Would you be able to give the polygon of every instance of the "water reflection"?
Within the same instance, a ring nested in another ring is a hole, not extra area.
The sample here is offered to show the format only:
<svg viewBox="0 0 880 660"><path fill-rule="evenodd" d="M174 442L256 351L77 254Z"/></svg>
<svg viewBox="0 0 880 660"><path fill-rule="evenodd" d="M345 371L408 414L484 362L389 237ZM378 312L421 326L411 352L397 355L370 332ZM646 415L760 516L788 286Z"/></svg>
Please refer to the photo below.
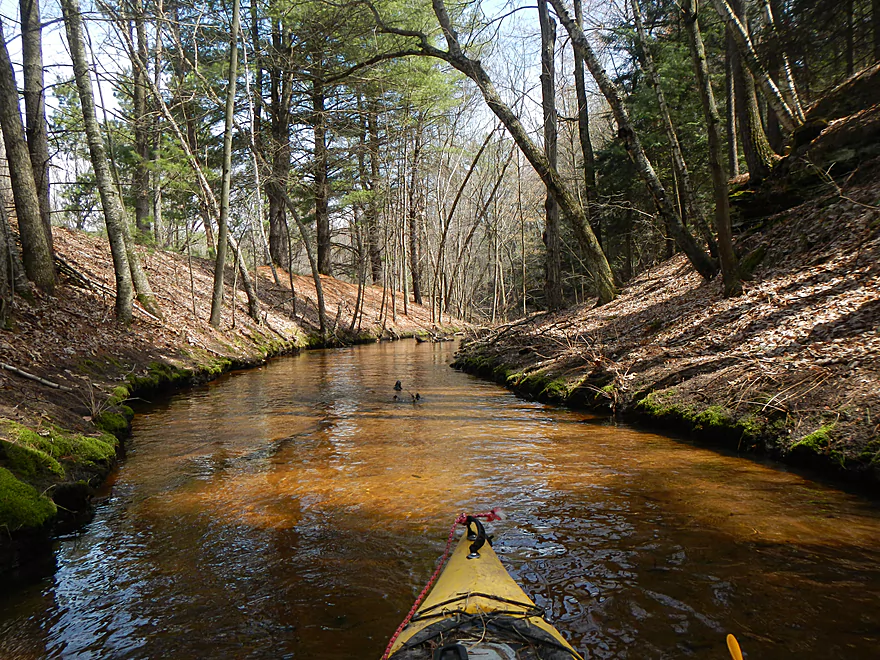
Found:
<svg viewBox="0 0 880 660"><path fill-rule="evenodd" d="M753 657L873 657L878 641L880 574L877 567L880 520L872 504L756 463L695 448L655 435L595 424L588 416L521 401L502 390L450 370L451 346L403 343L312 353L232 376L139 415L129 454L111 496L82 535L61 542L54 578L0 599L0 658L284 657L341 659L376 657L431 571L455 512L503 506L510 519L495 524L496 548L515 577L578 646L597 658L723 657L723 632L734 630ZM403 381L402 402L393 402L395 380Z"/></svg>

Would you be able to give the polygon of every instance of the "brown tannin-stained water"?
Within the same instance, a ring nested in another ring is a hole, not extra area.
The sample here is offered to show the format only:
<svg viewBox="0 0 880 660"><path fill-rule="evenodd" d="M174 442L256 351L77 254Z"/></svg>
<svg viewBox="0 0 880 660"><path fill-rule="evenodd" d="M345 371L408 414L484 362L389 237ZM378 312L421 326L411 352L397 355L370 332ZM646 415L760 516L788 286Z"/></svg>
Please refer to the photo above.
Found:
<svg viewBox="0 0 880 660"><path fill-rule="evenodd" d="M724 634L735 632L749 658L880 658L880 512L875 504L759 463L694 447L662 436L604 424L587 415L521 400L504 390L448 368L455 347L407 342L312 352L230 376L157 405L137 417L129 451L108 498L82 532L58 543L56 573L41 583L0 596L0 658L227 658L376 659L432 572L455 514L502 506L508 519L491 525L496 549L509 571L580 651L593 658L726 658ZM403 381L402 403L393 402L395 380Z"/></svg>

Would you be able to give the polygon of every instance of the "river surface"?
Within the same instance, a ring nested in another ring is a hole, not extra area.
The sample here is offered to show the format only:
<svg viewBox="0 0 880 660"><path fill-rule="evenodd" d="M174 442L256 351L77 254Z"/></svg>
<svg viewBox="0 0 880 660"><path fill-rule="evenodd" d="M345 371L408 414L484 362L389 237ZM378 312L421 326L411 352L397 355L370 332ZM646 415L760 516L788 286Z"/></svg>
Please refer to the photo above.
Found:
<svg viewBox="0 0 880 660"><path fill-rule="evenodd" d="M450 369L453 345L404 342L311 352L235 374L150 407L137 416L127 456L91 524L58 542L54 575L10 594L0 588L0 658L223 658L376 659L433 570L456 513L502 506L508 518L492 524L496 549L509 570L577 648L592 658L725 658L724 634L734 632L750 658L880 658L880 513L876 504L760 463L699 448L666 437L608 424L588 415L521 400L501 388ZM393 401L395 380L403 381L402 403Z"/></svg>

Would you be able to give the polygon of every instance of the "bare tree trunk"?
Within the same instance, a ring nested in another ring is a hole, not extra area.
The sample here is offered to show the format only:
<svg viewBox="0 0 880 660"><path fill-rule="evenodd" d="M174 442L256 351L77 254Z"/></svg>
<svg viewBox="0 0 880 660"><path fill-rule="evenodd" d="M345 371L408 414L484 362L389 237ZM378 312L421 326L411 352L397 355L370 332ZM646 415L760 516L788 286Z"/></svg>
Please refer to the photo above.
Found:
<svg viewBox="0 0 880 660"><path fill-rule="evenodd" d="M752 43L747 30L737 13L731 7L727 0L712 0L717 12L726 25L728 33L732 35L737 45L743 64L760 85L769 105L775 111L780 122L785 129L790 132L802 122L796 116L780 92L777 86L762 65Z"/></svg>
<svg viewBox="0 0 880 660"><path fill-rule="evenodd" d="M104 143L97 120L93 93L86 56L80 12L77 0L62 0L61 5L70 48L92 164L102 204L114 267L116 282L116 316L119 323L130 323L132 319L132 306L133 288L124 232L125 217L121 202L113 183L109 169Z"/></svg>
<svg viewBox="0 0 880 660"><path fill-rule="evenodd" d="M254 78L253 95L249 94L253 101L253 105L251 113L252 119L252 140L257 150L262 153L263 145L262 141L263 81L262 48L260 34L260 26L259 3L255 0L250 3L251 33L253 53Z"/></svg>
<svg viewBox="0 0 880 660"><path fill-rule="evenodd" d="M711 258L696 242L681 220L669 199L665 190L644 151L640 141L631 124L629 116L619 91L608 77L583 32L569 16L561 0L550 0L557 14L569 33L575 48L579 49L586 64L609 104L618 126L618 135L622 140L636 168L646 185L665 224L669 226L679 247L687 256L694 268L706 279L711 279L717 272L718 268Z"/></svg>
<svg viewBox="0 0 880 660"><path fill-rule="evenodd" d="M40 211L50 254L54 254L51 226L50 188L49 167L50 163L45 106L45 88L43 70L42 43L42 31L39 0L20 0L20 9L22 25L22 47L24 94L26 123L26 137L32 164L40 207Z"/></svg>
<svg viewBox="0 0 880 660"><path fill-rule="evenodd" d="M317 248L319 272L326 275L332 275L331 244L329 213L329 185L328 174L329 164L326 133L325 93L322 81L317 76L313 82L312 95L313 127L314 137L314 194Z"/></svg>
<svg viewBox="0 0 880 660"><path fill-rule="evenodd" d="M370 258L373 284L378 284L383 278L383 272L382 257L383 247L380 240L379 223L378 198L380 190L379 161L379 144L377 106L374 102L368 102L366 108L367 151L370 163L370 172L368 185L371 195L365 210L365 217Z"/></svg>
<svg viewBox="0 0 880 660"><path fill-rule="evenodd" d="M715 203L715 220L725 296L741 295L742 291L737 262L732 243L732 233L730 224L728 183L723 164L723 154L721 138L721 121L714 99L704 47L697 18L697 0L684 0L682 9L685 14L685 23L689 38L702 103L707 126L709 150L709 163L713 184Z"/></svg>
<svg viewBox="0 0 880 660"><path fill-rule="evenodd" d="M592 206L598 195L598 185L595 168L595 161L590 132L589 110L586 92L584 64L583 59L574 52L574 71L576 94L578 105L578 133L583 160L585 213L601 248L602 245L602 235L599 215L594 213ZM574 0L575 19L579 27L583 27L582 14L582 0Z"/></svg>
<svg viewBox="0 0 880 660"><path fill-rule="evenodd" d="M488 75L479 62L464 55L442 0L433 0L433 6L447 42L449 51L439 51L422 40L421 49L426 54L443 59L473 80L478 86L489 107L504 125L542 180L556 199L564 215L570 222L586 259L600 303L610 302L616 295L613 276L607 260L587 221L584 212L555 169L551 166L542 152L533 142L517 117L501 99Z"/></svg>
<svg viewBox="0 0 880 660"><path fill-rule="evenodd" d="M190 139L185 135L169 109L158 87L153 81L149 81L151 94L158 107L178 141L192 170L195 174L201 189L206 231L211 227L211 214L219 216L219 205L195 154L191 147ZM228 242L239 268L248 301L248 313L254 320L259 321L259 300L246 266L244 260L239 253L240 249L236 240L230 231L228 235ZM119 33L126 42L133 65L146 70L146 64L140 59L128 34L124 30ZM113 9L102 3L102 8L113 15Z"/></svg>
<svg viewBox="0 0 880 660"><path fill-rule="evenodd" d="M179 2L171 2L171 18L168 22L171 35L178 48L177 56L171 60L176 82L175 98L172 105L179 106L182 114L186 145L184 149L193 163L198 165L199 146L196 131L195 119L194 94L190 93L184 95L187 77L191 73L198 75L197 65L192 68L183 51L180 33ZM215 255L215 243L212 224L210 220L212 213L206 197L200 198L202 215L205 219L204 228L208 255ZM141 59L129 33L123 30L120 35L126 40L130 58L144 71L148 70L147 63ZM151 85L150 91L153 98L162 108L162 113L169 121L173 119L175 128L179 129L180 125L167 110L167 106L162 107L164 102L158 100L159 86L157 82ZM113 15L113 9L102 0L98 0L100 6Z"/></svg>
<svg viewBox="0 0 880 660"><path fill-rule="evenodd" d="M794 80L789 59L782 45L771 0L763 0L762 13L766 28L769 34L771 56L781 71L781 92L800 124L805 120L805 115L802 107Z"/></svg>
<svg viewBox="0 0 880 660"><path fill-rule="evenodd" d="M854 19L853 14L854 8L854 4L853 0L845 0L844 6L845 18L845 50L846 76L849 77L853 75L854 71Z"/></svg>
<svg viewBox="0 0 880 660"><path fill-rule="evenodd" d="M269 249L272 260L283 268L289 261L286 239L288 221L284 201L280 193L286 190L289 175L291 155L290 138L290 126L291 82L289 73L283 63L289 56L289 43L280 23L274 19L272 34L272 59L269 70L270 78L270 103L269 110L271 126L271 153L267 159L271 164L271 173L266 184L266 191L269 204Z"/></svg>
<svg viewBox="0 0 880 660"><path fill-rule="evenodd" d="M12 207L12 191L6 187L8 172L6 165L6 154L2 139L0 139L0 166L4 171L0 173L0 180L4 184L0 192L0 329L5 328L15 293L30 297L33 293L32 285L27 280L24 274L24 268L8 220L8 209Z"/></svg>
<svg viewBox="0 0 880 660"><path fill-rule="evenodd" d="M5 207L0 207L0 329L6 329L6 323L8 318L14 290L14 281L12 265L10 258L10 245L13 240L8 227Z"/></svg>
<svg viewBox="0 0 880 660"><path fill-rule="evenodd" d="M231 180L232 156L232 138L235 103L235 93L238 70L238 34L240 27L240 0L232 0L232 23L230 33L230 50L227 83L222 180L218 226L218 235L217 254L215 264L210 324L215 327L219 327L223 302L226 247L229 231L228 226Z"/></svg>
<svg viewBox="0 0 880 660"><path fill-rule="evenodd" d="M328 330L326 315L326 309L321 278L318 268L317 261L311 247L311 242L306 229L295 206L285 191L284 196L285 203L293 216L302 237L311 269L316 289L316 296L318 300L319 324L322 341L327 342Z"/></svg>
<svg viewBox="0 0 880 660"><path fill-rule="evenodd" d="M264 228L262 168L256 154L260 152L259 140L261 123L258 111L255 107L249 77L245 74L245 94L248 101L248 114L250 121L250 137L251 155L254 172L255 193L257 216L255 221L253 214L249 214L251 232L259 236L264 262L269 264L276 286L281 286L276 266L272 258ZM242 41L242 54L244 70L248 71L248 59L245 35L240 27L240 34ZM290 228L285 221L284 225L289 268L291 259ZM257 63L257 80L261 78L259 65ZM255 16L255 11L253 3L251 16ZM294 300L293 287L291 283L291 294ZM254 270L258 269L256 257ZM260 44L257 38L255 44Z"/></svg>
<svg viewBox="0 0 880 660"><path fill-rule="evenodd" d="M735 79L733 71L733 59L737 57L735 41L728 33L725 37L725 101L728 171L731 177L737 177L739 173L739 165L735 102Z"/></svg>
<svg viewBox="0 0 880 660"><path fill-rule="evenodd" d="M158 166L162 141L160 115L152 112L155 108L155 103L150 103L149 108L151 112L152 147L150 151L151 167L153 226L154 238L156 245L164 248L168 246L170 234L165 232L162 217L162 175ZM164 20L164 0L156 0L156 19L154 61L153 73L155 83L158 87L162 74L163 50L162 45L163 33L162 24ZM147 85L144 91L148 91Z"/></svg>
<svg viewBox="0 0 880 660"><path fill-rule="evenodd" d="M680 207L682 222L686 224L688 219L700 230L713 254L717 251L714 240L700 209L687 167L661 84L660 77L653 60L647 35L643 25L637 0L630 0L638 36L642 46L643 65L656 96L667 139L670 145L674 172L677 180L677 186L684 203Z"/></svg>
<svg viewBox="0 0 880 660"><path fill-rule="evenodd" d="M9 223L9 211L14 208L14 197L11 182L5 145L0 130L0 229L7 235L6 250L8 274L12 289L12 293L32 298L33 292L33 285L27 278L23 262Z"/></svg>
<svg viewBox="0 0 880 660"><path fill-rule="evenodd" d="M754 83L751 73L743 65L742 53L738 51L732 56L732 67L735 83L735 103L739 140L749 173L750 183L754 184L758 183L767 177L778 158L768 140L761 120ZM738 17L744 14L742 0L734 0L734 10Z"/></svg>
<svg viewBox="0 0 880 660"><path fill-rule="evenodd" d="M422 192L418 189L420 185L420 161L422 142L422 130L423 114L419 113L414 132L414 144L408 195L409 200L408 209L408 240L410 273L414 302L419 305L423 304L421 292L421 275L420 266L421 262L420 245L420 232L422 207Z"/></svg>
<svg viewBox="0 0 880 660"><path fill-rule="evenodd" d="M880 62L880 0L872 0L872 18L873 40L873 57L875 62Z"/></svg>
<svg viewBox="0 0 880 660"><path fill-rule="evenodd" d="M544 153L551 168L557 168L557 123L555 99L555 60L556 22L550 18L546 0L538 0L538 10L541 35L541 81L543 116ZM561 277L561 242L559 230L559 208L553 196L548 190L545 201L545 220L544 241L546 249L545 256L545 293L548 310L558 310L564 306ZM493 286L493 323L495 314L496 288Z"/></svg>
<svg viewBox="0 0 880 660"><path fill-rule="evenodd" d="M138 241L146 240L152 232L151 213L150 175L149 118L147 103L147 84L145 80L148 72L135 66L133 97L135 150L137 155L133 180L135 203L135 224ZM132 7L134 16L136 45L140 59L146 63L148 57L144 5L142 0L132 0Z"/></svg>
<svg viewBox="0 0 880 660"><path fill-rule="evenodd" d="M5 144L22 247L22 253L25 271L29 280L42 289L50 293L54 290L55 276L53 259L41 213L40 204L31 158L25 138L18 101L18 92L1 22L0 25L0 123Z"/></svg>

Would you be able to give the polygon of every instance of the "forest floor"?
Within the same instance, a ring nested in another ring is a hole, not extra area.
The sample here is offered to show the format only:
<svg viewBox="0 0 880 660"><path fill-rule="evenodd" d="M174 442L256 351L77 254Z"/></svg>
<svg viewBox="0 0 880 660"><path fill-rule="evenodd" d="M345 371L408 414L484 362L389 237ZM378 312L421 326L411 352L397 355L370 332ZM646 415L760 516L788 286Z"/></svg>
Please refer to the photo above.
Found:
<svg viewBox="0 0 880 660"><path fill-rule="evenodd" d="M857 482L875 493L880 493L880 147L880 103L848 109L838 118L821 102L817 105L826 116L815 124L818 137L795 150L760 187L742 189L732 196L740 229L736 246L751 274L740 297L723 298L720 277L706 283L680 254L629 282L615 301L600 307L588 304L554 314L544 313L485 332L480 340L466 344L458 354L456 367L494 379L527 396L604 411L651 426L675 429L699 440L767 454L786 462L816 468L827 475ZM874 67L868 88L870 96L880 95L880 67ZM844 88L840 95L848 104L859 95Z"/></svg>
<svg viewBox="0 0 880 660"><path fill-rule="evenodd" d="M219 329L208 325L214 262L142 247L139 252L164 316L160 321L135 304L134 322L126 328L114 322L114 277L106 239L57 227L54 231L55 250L64 266L54 296L36 292L33 302L15 298L10 323L0 330L0 574L17 564L23 551L20 543L7 543L37 529L42 539L54 524L87 515L92 491L106 477L115 461L119 438L126 434L132 413L126 403L155 393L209 380L226 371L263 363L268 358L320 343L314 281L309 277L294 274L295 314L287 272L279 271L280 286L275 284L269 267L261 269L257 285L262 309L259 323L247 316L246 298L240 286L232 306L233 269L226 272L226 301ZM449 335L467 324L452 322L440 327L432 324L430 309L409 302L406 315L399 291L395 301L380 287L365 287L362 317L350 333L358 286L328 277L321 278L333 344L404 337ZM42 380L24 377L17 369Z"/></svg>

